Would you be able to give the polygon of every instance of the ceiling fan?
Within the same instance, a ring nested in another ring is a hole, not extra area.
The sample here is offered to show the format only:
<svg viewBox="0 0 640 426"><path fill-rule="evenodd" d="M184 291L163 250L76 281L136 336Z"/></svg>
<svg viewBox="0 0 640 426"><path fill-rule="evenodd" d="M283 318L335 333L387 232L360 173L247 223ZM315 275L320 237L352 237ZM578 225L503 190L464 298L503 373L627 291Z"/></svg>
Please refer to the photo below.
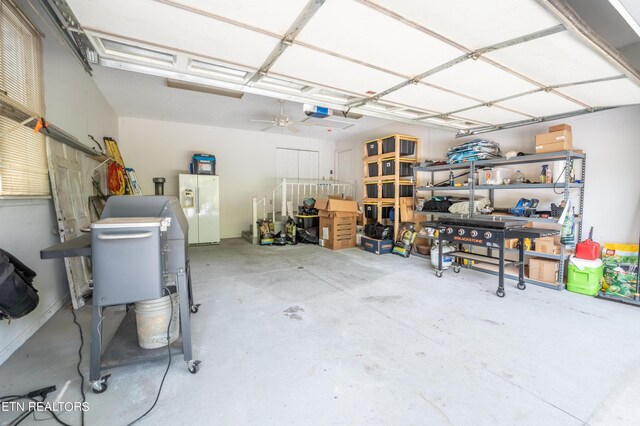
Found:
<svg viewBox="0 0 640 426"><path fill-rule="evenodd" d="M284 104L284 100L278 100L280 106L280 110L279 114L275 116L273 120L253 119L248 120L254 122L258 122L271 123L271 125L261 130L261 131L265 131L270 129L274 127L281 127L286 129L294 133L299 133L299 129L293 126L294 122L289 120L288 116L284 115L284 110L283 112Z"/></svg>

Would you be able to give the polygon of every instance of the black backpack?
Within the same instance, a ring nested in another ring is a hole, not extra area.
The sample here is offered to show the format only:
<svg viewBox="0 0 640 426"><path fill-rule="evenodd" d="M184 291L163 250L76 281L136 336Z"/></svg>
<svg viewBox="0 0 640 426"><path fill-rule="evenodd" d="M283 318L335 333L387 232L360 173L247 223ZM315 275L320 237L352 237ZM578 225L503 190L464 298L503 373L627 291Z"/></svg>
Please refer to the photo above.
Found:
<svg viewBox="0 0 640 426"><path fill-rule="evenodd" d="M4 250L0 249L0 320L5 319L9 320L22 317L33 311L37 306L39 302L39 298L37 294L37 290L33 287L32 283L36 273L25 265L12 255Z"/></svg>

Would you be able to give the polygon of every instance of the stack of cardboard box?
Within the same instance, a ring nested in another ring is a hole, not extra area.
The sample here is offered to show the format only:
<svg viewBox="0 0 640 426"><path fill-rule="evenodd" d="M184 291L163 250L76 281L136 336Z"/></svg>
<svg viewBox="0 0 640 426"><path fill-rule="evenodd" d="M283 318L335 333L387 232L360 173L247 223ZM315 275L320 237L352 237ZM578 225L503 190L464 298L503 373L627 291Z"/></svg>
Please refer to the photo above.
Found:
<svg viewBox="0 0 640 426"><path fill-rule="evenodd" d="M549 132L547 133L536 135L536 142L535 153L545 153L572 150L572 133L571 126L565 124L549 127Z"/></svg>
<svg viewBox="0 0 640 426"><path fill-rule="evenodd" d="M560 254L561 247L560 244L560 235L555 235L557 236L542 237L535 239L535 247L534 251L542 253L551 254Z"/></svg>
<svg viewBox="0 0 640 426"><path fill-rule="evenodd" d="M321 199L316 201L315 207L318 209L318 214L320 218L319 231L319 245L331 249L336 250L345 248L356 247L356 225L358 214L358 206L356 201L343 199Z"/></svg>
<svg viewBox="0 0 640 426"><path fill-rule="evenodd" d="M558 261L541 258L531 258L529 262L529 278L545 282L552 284L556 284L558 280L559 263Z"/></svg>

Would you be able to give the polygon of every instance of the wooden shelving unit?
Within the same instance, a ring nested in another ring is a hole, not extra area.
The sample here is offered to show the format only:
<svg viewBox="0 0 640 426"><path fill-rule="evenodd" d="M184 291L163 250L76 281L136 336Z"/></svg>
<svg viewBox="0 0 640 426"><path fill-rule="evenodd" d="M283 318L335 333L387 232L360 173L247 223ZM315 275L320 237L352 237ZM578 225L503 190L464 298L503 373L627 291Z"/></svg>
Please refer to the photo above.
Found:
<svg viewBox="0 0 640 426"><path fill-rule="evenodd" d="M411 165L417 162L420 149L420 142L418 138L411 136L395 134L365 142L363 146L363 201L365 208L363 215L363 223L381 221L388 218L386 214L391 208L394 212L393 217L394 234L397 234L400 221L400 211L401 203L406 203L407 209L412 210L413 203L414 181ZM376 206L377 218L366 218L366 205ZM393 197L384 197L382 192L388 192L390 186L393 191ZM404 195L406 190L409 195Z"/></svg>

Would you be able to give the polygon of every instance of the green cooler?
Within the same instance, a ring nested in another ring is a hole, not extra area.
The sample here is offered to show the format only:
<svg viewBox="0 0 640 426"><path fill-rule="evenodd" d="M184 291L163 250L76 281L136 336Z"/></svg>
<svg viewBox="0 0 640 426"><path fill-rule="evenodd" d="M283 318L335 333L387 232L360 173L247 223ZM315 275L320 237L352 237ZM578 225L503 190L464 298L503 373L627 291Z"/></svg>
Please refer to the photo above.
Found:
<svg viewBox="0 0 640 426"><path fill-rule="evenodd" d="M603 262L599 259L591 260L579 259L572 257L568 266L567 289L573 292L592 296L596 296L601 286L601 280L603 276Z"/></svg>

